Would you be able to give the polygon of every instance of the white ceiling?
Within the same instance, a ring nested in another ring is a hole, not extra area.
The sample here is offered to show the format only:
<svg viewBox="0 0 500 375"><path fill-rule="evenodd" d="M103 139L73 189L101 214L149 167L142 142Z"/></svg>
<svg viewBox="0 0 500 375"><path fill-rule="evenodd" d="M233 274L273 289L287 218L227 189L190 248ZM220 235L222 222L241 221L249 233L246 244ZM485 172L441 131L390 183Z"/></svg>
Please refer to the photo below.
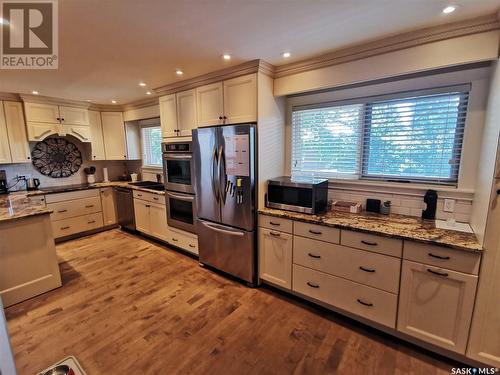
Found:
<svg viewBox="0 0 500 375"><path fill-rule="evenodd" d="M96 103L109 104L112 98L122 104L145 98L147 89L195 76L253 59L260 58L277 65L299 60L350 45L413 29L494 13L500 5L500 0L236 0L59 0L59 69L42 71L30 70L16 71L0 69L0 92L29 93L35 89L42 95L81 100L89 99ZM458 4L457 11L444 16L440 11L450 3ZM223 61L221 55L227 52L234 56L229 62ZM292 57L286 60L280 56L283 51L291 51ZM175 71L178 67L186 73L182 78L177 77ZM140 80L149 85L145 88L138 86Z"/></svg>

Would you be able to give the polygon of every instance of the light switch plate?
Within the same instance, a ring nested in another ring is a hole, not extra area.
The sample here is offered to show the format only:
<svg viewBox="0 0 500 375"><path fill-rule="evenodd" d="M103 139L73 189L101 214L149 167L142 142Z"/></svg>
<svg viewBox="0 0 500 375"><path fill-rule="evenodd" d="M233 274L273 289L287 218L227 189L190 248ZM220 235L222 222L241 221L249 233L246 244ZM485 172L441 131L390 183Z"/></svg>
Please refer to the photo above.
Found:
<svg viewBox="0 0 500 375"><path fill-rule="evenodd" d="M450 212L450 213L454 212L455 206L455 200L453 199L445 199L444 202L443 211L446 212Z"/></svg>

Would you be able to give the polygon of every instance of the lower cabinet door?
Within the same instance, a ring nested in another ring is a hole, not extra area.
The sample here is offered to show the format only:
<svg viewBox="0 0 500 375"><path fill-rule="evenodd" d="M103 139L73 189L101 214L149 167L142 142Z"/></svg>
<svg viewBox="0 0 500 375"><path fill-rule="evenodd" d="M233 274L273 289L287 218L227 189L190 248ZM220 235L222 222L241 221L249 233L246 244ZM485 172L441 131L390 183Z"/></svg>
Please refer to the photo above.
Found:
<svg viewBox="0 0 500 375"><path fill-rule="evenodd" d="M115 200L114 193L114 189L111 187L108 187L100 189L101 199L101 205L102 207L104 226L117 224L117 216Z"/></svg>
<svg viewBox="0 0 500 375"><path fill-rule="evenodd" d="M166 209L166 205L159 204L149 203L150 207L149 210L150 230L150 234L154 237L164 241L168 241L168 229Z"/></svg>
<svg viewBox="0 0 500 375"><path fill-rule="evenodd" d="M285 233L271 230L263 228L259 228L259 275L260 279L265 280L276 285L287 289L291 289L292 285L292 235Z"/></svg>
<svg viewBox="0 0 500 375"><path fill-rule="evenodd" d="M397 330L430 343L464 355L466 347L475 297L477 281L477 276L444 269L404 260L402 270Z"/></svg>
<svg viewBox="0 0 500 375"><path fill-rule="evenodd" d="M134 199L134 207L135 215L136 229L141 232L147 234L151 234L150 225L150 203L139 199Z"/></svg>

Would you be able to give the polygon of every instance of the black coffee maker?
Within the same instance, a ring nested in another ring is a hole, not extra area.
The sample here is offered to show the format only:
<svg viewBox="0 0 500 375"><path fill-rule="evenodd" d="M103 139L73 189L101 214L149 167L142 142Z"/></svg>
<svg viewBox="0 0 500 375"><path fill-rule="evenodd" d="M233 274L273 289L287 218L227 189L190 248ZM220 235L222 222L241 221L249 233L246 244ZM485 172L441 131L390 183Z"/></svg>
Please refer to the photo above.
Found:
<svg viewBox="0 0 500 375"><path fill-rule="evenodd" d="M7 183L7 179L5 170L0 170L0 194L4 194L8 193Z"/></svg>
<svg viewBox="0 0 500 375"><path fill-rule="evenodd" d="M422 211L422 218L425 219L429 219L434 220L436 215L437 204L438 196L437 192L434 190L427 190L427 191L424 197L424 202L426 206L425 210Z"/></svg>

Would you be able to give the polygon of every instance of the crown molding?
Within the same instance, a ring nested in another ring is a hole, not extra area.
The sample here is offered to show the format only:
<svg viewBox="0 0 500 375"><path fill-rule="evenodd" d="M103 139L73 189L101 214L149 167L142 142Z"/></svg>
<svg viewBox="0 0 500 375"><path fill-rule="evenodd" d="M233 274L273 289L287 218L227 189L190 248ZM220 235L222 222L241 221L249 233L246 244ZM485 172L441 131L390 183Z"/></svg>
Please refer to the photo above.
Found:
<svg viewBox="0 0 500 375"><path fill-rule="evenodd" d="M9 93L0 92L0 101L21 101L19 94Z"/></svg>
<svg viewBox="0 0 500 375"><path fill-rule="evenodd" d="M357 60L433 42L457 37L486 32L500 29L500 25L499 14L493 14L457 22L420 29L400 34L390 37L381 38L371 42L359 44L349 47L344 48L319 56L297 62L284 65L276 66L274 70L274 78L278 78L298 73Z"/></svg>
<svg viewBox="0 0 500 375"><path fill-rule="evenodd" d="M143 99L136 101L131 102L121 106L121 108L123 111L140 109L156 105L160 104L159 103L159 99L157 96L153 96L146 99Z"/></svg>
<svg viewBox="0 0 500 375"><path fill-rule="evenodd" d="M75 100L58 98L37 95L23 94L19 94L19 96L22 101L36 103L46 104L61 105L65 105L73 107L85 108L88 109L92 104L88 102Z"/></svg>
<svg viewBox="0 0 500 375"><path fill-rule="evenodd" d="M158 96L166 95L181 91L192 89L201 86L229 79L248 74L260 72L270 76L274 76L274 66L260 59L256 59L241 64L216 71L185 80L169 84L153 89Z"/></svg>

